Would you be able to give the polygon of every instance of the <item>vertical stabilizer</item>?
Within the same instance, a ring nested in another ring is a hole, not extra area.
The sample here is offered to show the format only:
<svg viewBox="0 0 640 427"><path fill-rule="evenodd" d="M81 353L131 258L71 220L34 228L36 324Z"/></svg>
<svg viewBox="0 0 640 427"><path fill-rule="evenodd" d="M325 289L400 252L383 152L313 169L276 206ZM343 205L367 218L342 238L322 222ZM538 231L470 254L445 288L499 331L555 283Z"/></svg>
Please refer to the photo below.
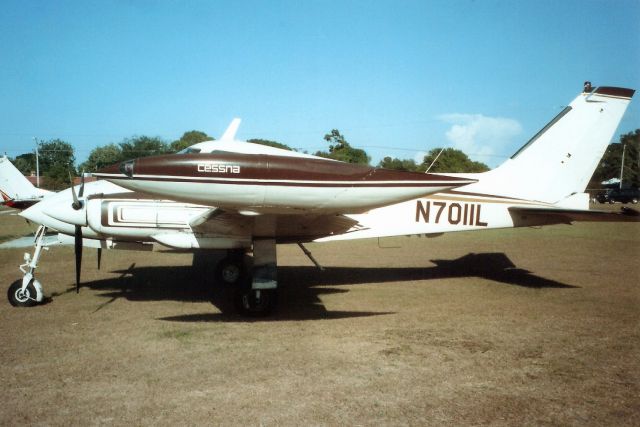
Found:
<svg viewBox="0 0 640 427"><path fill-rule="evenodd" d="M581 94L509 159L496 169L477 176L481 181L465 188L465 190L502 196L553 203L560 202L575 194L584 192L586 187L607 147L610 143L635 90L612 87L600 87L591 92Z"/></svg>
<svg viewBox="0 0 640 427"><path fill-rule="evenodd" d="M5 155L4 157L0 157L0 191L5 202L12 200L18 201L38 199L48 192L35 187L27 179L9 160Z"/></svg>

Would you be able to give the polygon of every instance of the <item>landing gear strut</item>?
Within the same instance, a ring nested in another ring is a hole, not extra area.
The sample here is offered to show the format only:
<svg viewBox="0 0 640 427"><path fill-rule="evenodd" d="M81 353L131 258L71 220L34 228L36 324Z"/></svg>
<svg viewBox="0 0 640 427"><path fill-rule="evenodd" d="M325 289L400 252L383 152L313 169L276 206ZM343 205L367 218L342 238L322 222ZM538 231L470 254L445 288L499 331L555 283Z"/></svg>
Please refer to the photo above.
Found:
<svg viewBox="0 0 640 427"><path fill-rule="evenodd" d="M37 265L43 249L49 249L43 246L47 228L44 226L40 226L37 231L35 237L36 244L33 256L25 252L24 259L25 263L19 267L24 274L23 278L12 283L8 290L8 298L11 305L18 307L31 307L43 301L44 296L42 287L40 283L34 276Z"/></svg>
<svg viewBox="0 0 640 427"><path fill-rule="evenodd" d="M214 277L217 285L223 285L221 289L227 288L233 292L233 301L236 309L240 314L253 317L265 316L271 313L276 305L277 295L276 260L276 243L274 238L253 238L253 260L245 255L245 250L239 250L228 251L226 256L216 264Z"/></svg>

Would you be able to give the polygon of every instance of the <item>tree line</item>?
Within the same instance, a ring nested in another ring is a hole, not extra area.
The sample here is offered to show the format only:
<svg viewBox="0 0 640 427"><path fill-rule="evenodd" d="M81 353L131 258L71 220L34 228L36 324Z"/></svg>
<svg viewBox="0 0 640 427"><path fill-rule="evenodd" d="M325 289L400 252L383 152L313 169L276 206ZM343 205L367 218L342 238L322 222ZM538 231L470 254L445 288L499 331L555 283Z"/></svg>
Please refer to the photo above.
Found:
<svg viewBox="0 0 640 427"><path fill-rule="evenodd" d="M40 174L46 179L46 188L59 189L68 187L70 173L76 176L83 171L92 172L112 164L135 158L155 155L176 153L194 144L215 139L201 131L193 130L184 133L178 140L167 142L158 137L136 136L124 139L118 143L112 143L94 148L89 155L86 161L76 167L73 147L68 143L59 139L38 142ZM385 157L376 166L396 170L424 172L430 167L429 172L483 172L490 169L486 164L472 160L461 150L450 148L434 148L427 153L420 162L410 159ZM622 145L626 145L624 183L637 187L639 183L640 155L640 128L634 131L620 136L620 143L610 145L600 163L590 183L590 188L597 188L600 182L615 177L619 177ZM314 155L346 162L369 165L372 158L362 149L352 147L338 129L333 129L322 138L328 145L328 149L315 152ZM15 166L26 176L36 169L35 153L25 153L11 159ZM263 139L250 139L249 142L296 151L287 145L275 141Z"/></svg>
<svg viewBox="0 0 640 427"><path fill-rule="evenodd" d="M612 178L620 178L622 162L622 152L624 147L624 164L622 182L624 187L640 187L640 129L635 130L620 136L619 143L610 144L602 158L593 176L589 185L590 188L599 188L601 182L606 181Z"/></svg>

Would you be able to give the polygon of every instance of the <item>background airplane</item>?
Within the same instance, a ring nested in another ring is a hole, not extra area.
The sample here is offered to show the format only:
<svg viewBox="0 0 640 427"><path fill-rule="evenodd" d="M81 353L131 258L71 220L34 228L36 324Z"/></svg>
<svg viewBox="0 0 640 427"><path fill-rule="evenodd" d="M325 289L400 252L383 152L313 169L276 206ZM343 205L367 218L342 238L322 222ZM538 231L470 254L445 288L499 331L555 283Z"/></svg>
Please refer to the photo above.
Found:
<svg viewBox="0 0 640 427"><path fill-rule="evenodd" d="M253 315L266 315L275 304L277 285L276 243L298 243L418 234L436 235L447 232L566 223L576 220L638 220L631 210L627 215L589 210L586 186L615 131L634 93L631 89L602 87L582 93L556 117L499 168L480 174L422 174L384 170L348 164L305 154L234 140L240 120L234 120L220 140L196 144L178 154L131 160L93 174L104 179L52 194L20 214L26 218L42 225L40 236L49 228L74 238L76 253L76 283L78 287L83 247L152 249L153 244L204 254L211 250L223 250L227 255L216 266L216 281L235 286L237 305L242 312ZM25 276L10 287L9 298L12 304L26 306L35 304L41 299L42 287L33 275L43 245L38 237L34 257L29 257ZM253 258L244 256L250 250Z"/></svg>
<svg viewBox="0 0 640 427"><path fill-rule="evenodd" d="M35 187L22 174L9 160L6 156L0 157L0 195L2 198L1 204L18 209L25 209L41 200L46 195L50 193L49 191Z"/></svg>

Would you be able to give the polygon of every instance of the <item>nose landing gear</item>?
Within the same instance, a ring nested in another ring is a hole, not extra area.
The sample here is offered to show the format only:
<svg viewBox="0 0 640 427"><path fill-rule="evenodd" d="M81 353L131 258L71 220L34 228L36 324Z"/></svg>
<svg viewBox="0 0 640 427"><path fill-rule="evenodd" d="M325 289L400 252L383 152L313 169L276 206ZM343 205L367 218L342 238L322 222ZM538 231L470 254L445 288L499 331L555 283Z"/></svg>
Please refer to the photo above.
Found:
<svg viewBox="0 0 640 427"><path fill-rule="evenodd" d="M19 307L32 307L43 301L44 295L42 287L40 283L34 276L42 250L48 248L43 246L46 233L48 227L40 226L37 231L35 240L36 244L33 256L25 252L24 259L25 263L19 267L24 274L23 278L15 281L10 286L7 294L9 302L12 306Z"/></svg>

